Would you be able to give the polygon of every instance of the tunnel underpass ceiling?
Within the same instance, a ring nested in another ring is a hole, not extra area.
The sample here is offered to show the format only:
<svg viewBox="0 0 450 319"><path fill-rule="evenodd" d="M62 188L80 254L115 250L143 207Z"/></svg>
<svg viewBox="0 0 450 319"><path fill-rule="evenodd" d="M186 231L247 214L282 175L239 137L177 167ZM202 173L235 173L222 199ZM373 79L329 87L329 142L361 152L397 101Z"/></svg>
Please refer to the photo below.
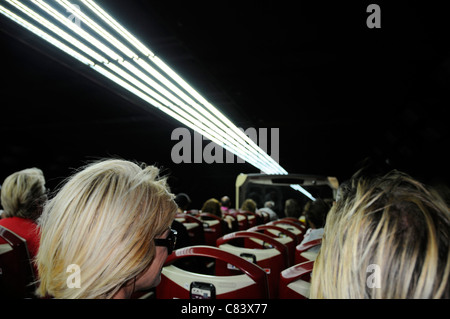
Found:
<svg viewBox="0 0 450 319"><path fill-rule="evenodd" d="M220 3L207 1L113 1L98 1L204 95L240 127L280 128L280 164L290 172L317 173L346 176L356 169L360 161L369 155L381 163L422 175L449 175L447 162L450 56L446 37L449 23L439 8L402 2L394 4L381 3L383 23L380 30L368 29L365 24L367 3L349 4L301 2L299 7L273 1L229 1ZM2 19L1 43L3 60L9 61L2 74L10 80L1 84L2 104L1 113L4 148L2 164L12 170L17 159L30 158L42 148L41 156L49 155L48 162L56 158L79 158L112 154L135 157L144 161L158 161L174 167L169 154L175 142L170 139L170 132L181 125L153 110L146 111L140 103L91 73L67 64L69 60L57 51L46 52L47 47ZM237 166L232 173L249 168ZM67 160L61 160L61 165L67 165Z"/></svg>

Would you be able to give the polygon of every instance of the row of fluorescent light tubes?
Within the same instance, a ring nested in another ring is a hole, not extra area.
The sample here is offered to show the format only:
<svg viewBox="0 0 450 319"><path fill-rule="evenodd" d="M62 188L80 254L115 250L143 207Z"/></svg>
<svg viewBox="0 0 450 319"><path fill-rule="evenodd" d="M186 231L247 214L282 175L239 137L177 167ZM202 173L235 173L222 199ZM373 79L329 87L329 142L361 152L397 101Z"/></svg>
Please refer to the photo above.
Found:
<svg viewBox="0 0 450 319"><path fill-rule="evenodd" d="M83 4L86 10L79 10L79 6L67 0L53 0L49 2L38 0L19 1L15 0L5 0L12 10L0 5L0 12L17 23L101 74L165 113L251 164L267 174L288 174L285 170L236 126L143 44L139 41L98 5L93 0L80 0L76 4ZM101 23L105 24L131 46L131 48L119 40L83 11L88 12ZM89 27L90 33L67 18L67 13L71 13L85 26ZM311 195L299 185L292 186L312 199ZM41 12L52 19L44 17ZM29 21L37 22L38 26Z"/></svg>

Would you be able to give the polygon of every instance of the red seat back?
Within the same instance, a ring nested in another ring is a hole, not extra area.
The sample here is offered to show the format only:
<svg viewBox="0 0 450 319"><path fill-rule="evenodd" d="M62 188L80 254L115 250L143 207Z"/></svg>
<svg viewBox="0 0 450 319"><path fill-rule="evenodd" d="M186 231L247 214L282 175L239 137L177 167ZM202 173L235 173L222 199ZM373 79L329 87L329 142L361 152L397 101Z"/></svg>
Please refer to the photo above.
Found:
<svg viewBox="0 0 450 319"><path fill-rule="evenodd" d="M258 225L247 230L250 231L262 232L265 234L275 238L282 243L286 245L288 249L289 259L289 266L294 264L295 258L295 250L298 243L297 241L298 239L296 235L292 232L284 228L273 225Z"/></svg>
<svg viewBox="0 0 450 319"><path fill-rule="evenodd" d="M299 225L300 226L306 231L308 227L307 227L305 222L296 218L292 217L284 217L279 220L281 220L290 221L294 223Z"/></svg>
<svg viewBox="0 0 450 319"><path fill-rule="evenodd" d="M249 228L262 224L263 220L263 218L257 214L249 211L242 211L240 212L244 214L247 216L248 224L248 228Z"/></svg>
<svg viewBox="0 0 450 319"><path fill-rule="evenodd" d="M289 262L288 250L286 245L267 235L256 232L244 231L239 231L223 236L217 240L217 246L222 249L244 258L251 258L255 263L266 271L268 275L270 298L277 298L278 294L279 277L279 273L288 266ZM227 265L216 263L216 273L228 273L231 271ZM231 244L238 239L244 239L244 247L239 247Z"/></svg>
<svg viewBox="0 0 450 319"><path fill-rule="evenodd" d="M190 241L190 245L204 245L205 243L205 236L204 232L203 223L199 218L192 216L191 215L182 213L183 214L178 214L176 215L176 219L184 224L187 230Z"/></svg>
<svg viewBox="0 0 450 319"><path fill-rule="evenodd" d="M296 248L295 255L295 263L297 264L305 262L310 260L311 259L304 257L306 256L302 256L303 253L314 247L321 245L322 241L321 237L318 239L307 242L303 244L299 244Z"/></svg>
<svg viewBox="0 0 450 319"><path fill-rule="evenodd" d="M224 221L219 217L215 215L208 213L202 213L198 216L203 222L204 233L205 239L205 244L211 246L216 246L216 240L220 237L224 235Z"/></svg>
<svg viewBox="0 0 450 319"><path fill-rule="evenodd" d="M279 298L282 299L305 299L309 298L309 291L311 275L313 269L314 261L309 261L299 264L295 265L285 270L280 273Z"/></svg>
<svg viewBox="0 0 450 319"><path fill-rule="evenodd" d="M300 243L303 239L306 230L305 227L295 222L288 220L284 219L280 219L280 220L273 221L268 223L268 225L273 225L277 226L290 230L296 234L297 238L297 242L299 242Z"/></svg>
<svg viewBox="0 0 450 319"><path fill-rule="evenodd" d="M33 268L30 259L26 242L27 241L3 226L0 226L0 244L1 248L0 255L0 297L15 298L30 298L34 296L35 286L35 281Z"/></svg>
<svg viewBox="0 0 450 319"><path fill-rule="evenodd" d="M161 281L156 290L156 297L159 299L171 299L175 298L186 299L195 298L193 294L197 295L201 294L218 299L267 299L269 295L268 288L267 276L264 270L254 264L249 262L244 259L222 250L215 247L205 246L194 246L176 250L167 259L161 275ZM232 265L244 273L233 277L226 276L199 274L183 270L171 264L175 262L187 257L204 257L215 258L217 262L221 262Z"/></svg>
<svg viewBox="0 0 450 319"><path fill-rule="evenodd" d="M229 212L228 211L227 215L231 215L233 217L237 220L238 228L239 231L247 230L249 228L249 224L247 215L245 213L237 211L233 210L235 211Z"/></svg>

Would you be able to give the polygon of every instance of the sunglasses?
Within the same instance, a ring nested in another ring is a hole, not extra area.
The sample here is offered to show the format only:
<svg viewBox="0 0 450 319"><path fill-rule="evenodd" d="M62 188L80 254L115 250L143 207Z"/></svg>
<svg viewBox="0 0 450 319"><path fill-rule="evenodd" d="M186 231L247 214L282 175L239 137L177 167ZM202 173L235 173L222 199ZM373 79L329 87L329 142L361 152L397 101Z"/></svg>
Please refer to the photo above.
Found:
<svg viewBox="0 0 450 319"><path fill-rule="evenodd" d="M168 250L168 255L170 255L173 251L175 247L177 238L177 231L172 229L169 229L169 234L167 238L166 239L162 239L156 238L154 240L156 246L162 246L167 248Z"/></svg>

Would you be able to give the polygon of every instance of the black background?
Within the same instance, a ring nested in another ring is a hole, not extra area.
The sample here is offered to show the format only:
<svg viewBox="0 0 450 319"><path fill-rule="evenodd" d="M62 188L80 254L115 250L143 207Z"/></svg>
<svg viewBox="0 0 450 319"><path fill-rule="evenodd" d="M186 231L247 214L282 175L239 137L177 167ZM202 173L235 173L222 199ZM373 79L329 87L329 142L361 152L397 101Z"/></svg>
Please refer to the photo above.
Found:
<svg viewBox="0 0 450 319"><path fill-rule="evenodd" d="M440 179L448 182L450 76L449 21L445 8L437 3L400 1L376 1L381 9L381 29L369 29L366 24L368 1L303 1L287 2L270 0L228 1L190 1L98 0L102 6L239 127L280 128L280 163L288 172L336 176L342 181L356 171L367 157L381 168L402 170L427 183ZM43 169L50 188L54 189L59 182L88 161L111 156L163 166L173 191L191 194L194 208L200 208L204 200L226 194L233 196L236 176L240 173L258 173L257 169L248 164L174 164L171 158L171 149L178 142L170 140L172 131L182 125L137 99L2 16L0 20L1 69L0 110L0 181L16 170L34 166Z"/></svg>

